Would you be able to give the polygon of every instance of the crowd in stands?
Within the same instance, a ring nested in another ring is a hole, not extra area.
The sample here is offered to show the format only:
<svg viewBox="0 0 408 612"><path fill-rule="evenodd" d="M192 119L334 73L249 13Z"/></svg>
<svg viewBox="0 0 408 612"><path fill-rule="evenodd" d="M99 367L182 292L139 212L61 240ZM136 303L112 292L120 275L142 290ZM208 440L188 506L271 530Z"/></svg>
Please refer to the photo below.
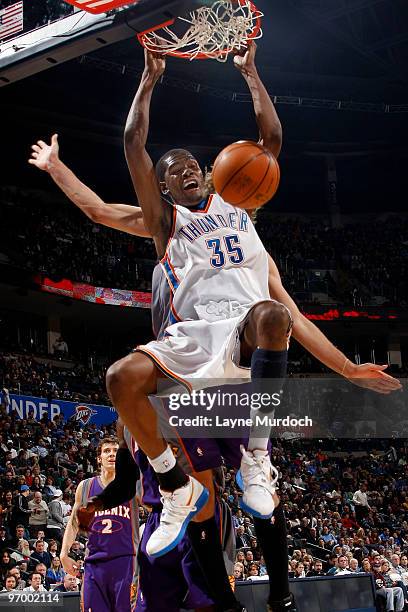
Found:
<svg viewBox="0 0 408 612"><path fill-rule="evenodd" d="M61 363L53 359L46 359L32 355L18 354L3 352L0 356L0 382L2 387L15 394L26 394L46 398L50 401L57 399L69 401L80 401L95 404L109 404L109 399L106 393L105 376L105 368L99 366L92 368L82 363Z"/></svg>
<svg viewBox="0 0 408 612"><path fill-rule="evenodd" d="M284 219L260 212L257 227L266 248L276 260L287 289L301 301L307 301L307 295L322 293L340 303L361 306L379 301L395 305L405 305L408 301L406 280L408 269L408 219L392 216L380 221L356 221L337 228L329 227L327 221L317 220ZM1 251L12 264L59 279L63 277L97 286L125 288L146 291L151 290L151 274L156 258L152 241L133 237L92 223L70 203L47 204L42 194L18 192L9 189L1 192L0 223L8 229L3 236ZM26 221L21 225L22 215Z"/></svg>
<svg viewBox="0 0 408 612"><path fill-rule="evenodd" d="M95 286L125 288L143 291L150 291L152 270L156 259L153 242L147 239L136 239L129 235L92 223L72 205L62 203L58 206L46 207L40 195L18 193L18 195L8 192L0 207L1 226L9 228L3 239L1 252L8 256L11 263L38 273L42 273L56 280L63 278L91 284ZM24 215L25 223L21 226L21 215Z"/></svg>

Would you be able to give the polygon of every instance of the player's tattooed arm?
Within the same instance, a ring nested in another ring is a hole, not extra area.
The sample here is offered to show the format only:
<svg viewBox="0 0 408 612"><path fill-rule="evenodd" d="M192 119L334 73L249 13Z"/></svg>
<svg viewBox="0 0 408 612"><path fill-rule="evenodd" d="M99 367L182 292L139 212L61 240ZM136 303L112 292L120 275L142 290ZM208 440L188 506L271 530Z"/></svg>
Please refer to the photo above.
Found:
<svg viewBox="0 0 408 612"><path fill-rule="evenodd" d="M170 204L162 199L160 188L152 161L146 149L149 127L149 119L151 99L154 88L165 69L165 57L145 50L145 66L139 86L129 112L125 128L124 141L126 158L139 205L142 209L145 226L154 240L158 256L163 257L172 225L172 208Z"/></svg>
<svg viewBox="0 0 408 612"><path fill-rule="evenodd" d="M51 139L52 143L48 144L41 140L32 146L32 151L29 163L48 173L57 185L74 204L92 221L137 236L146 237L150 236L144 225L141 207L123 204L107 204L94 192L81 181L60 159L59 152L58 135L54 134Z"/></svg>
<svg viewBox="0 0 408 612"><path fill-rule="evenodd" d="M383 371L389 366L369 363L358 365L352 362L336 347L330 341L312 322L300 312L295 302L283 287L278 269L272 258L269 255L269 287L270 297L286 305L291 312L293 323L292 336L311 354L322 363L335 372L343 376L359 386L371 389L379 393L386 394L401 388L400 382Z"/></svg>
<svg viewBox="0 0 408 612"><path fill-rule="evenodd" d="M76 538L78 531L78 525L77 514L82 502L82 488L83 484L81 481L77 488L75 496L75 502L66 527L61 548L60 559L64 570L68 573L75 575L77 574L78 570L75 560L70 557L69 554L71 547Z"/></svg>
<svg viewBox="0 0 408 612"><path fill-rule="evenodd" d="M282 127L274 106L272 101L262 81L259 76L255 63L256 43L252 40L246 49L234 55L234 65L241 73L247 83L252 97L254 110L259 130L260 136L259 142L272 152L273 155L277 158L280 152L282 144Z"/></svg>

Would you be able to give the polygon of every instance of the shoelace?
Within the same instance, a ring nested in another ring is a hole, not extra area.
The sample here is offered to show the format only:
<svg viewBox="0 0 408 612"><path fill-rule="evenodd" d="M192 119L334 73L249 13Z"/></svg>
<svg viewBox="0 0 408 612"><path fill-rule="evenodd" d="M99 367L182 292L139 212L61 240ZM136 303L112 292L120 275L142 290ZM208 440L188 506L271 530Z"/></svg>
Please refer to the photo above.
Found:
<svg viewBox="0 0 408 612"><path fill-rule="evenodd" d="M251 468L257 466L258 470L251 469L249 474L247 476L248 484L251 484L253 480L257 480L260 476L262 482L269 484L273 488L279 477L279 473L276 467L271 464L269 458L266 456L258 456L260 457L250 456L244 449L243 454L246 460L251 463ZM267 475L269 471L273 476L271 482L268 481Z"/></svg>
<svg viewBox="0 0 408 612"><path fill-rule="evenodd" d="M196 506L175 504L174 502L175 498L174 493L170 496L162 496L161 501L163 508L160 521L160 526L164 532L167 532L166 527L174 523L173 522L170 517L184 518L190 512L196 510Z"/></svg>

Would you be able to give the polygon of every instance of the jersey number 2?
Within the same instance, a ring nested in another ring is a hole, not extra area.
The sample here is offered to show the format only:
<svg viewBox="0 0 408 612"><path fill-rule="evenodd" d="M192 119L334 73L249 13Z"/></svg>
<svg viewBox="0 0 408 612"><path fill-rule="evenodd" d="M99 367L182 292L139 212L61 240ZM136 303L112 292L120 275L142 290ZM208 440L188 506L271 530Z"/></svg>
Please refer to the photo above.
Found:
<svg viewBox="0 0 408 612"><path fill-rule="evenodd" d="M112 532L112 520L108 519L105 519L101 521L103 525L105 525L106 526L102 529L101 533L106 534L111 534Z"/></svg>
<svg viewBox="0 0 408 612"><path fill-rule="evenodd" d="M240 246L239 238L236 234L222 237L224 241L228 258L233 265L239 265L244 260L244 256ZM212 256L210 259L210 265L215 268L222 268L225 264L225 256L224 251L221 245L221 238L213 238L206 240L207 248L212 250Z"/></svg>

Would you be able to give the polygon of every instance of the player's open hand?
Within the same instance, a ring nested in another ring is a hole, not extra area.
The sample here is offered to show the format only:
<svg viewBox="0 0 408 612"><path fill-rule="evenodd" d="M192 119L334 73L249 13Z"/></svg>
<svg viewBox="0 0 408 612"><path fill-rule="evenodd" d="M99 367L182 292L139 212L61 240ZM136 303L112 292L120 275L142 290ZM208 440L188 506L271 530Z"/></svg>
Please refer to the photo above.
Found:
<svg viewBox="0 0 408 612"><path fill-rule="evenodd" d="M402 389L402 386L399 380L386 373L384 370L389 366L369 363L358 365L350 363L350 369L346 369L345 375L350 381L358 386L372 390L382 394L388 394L394 391Z"/></svg>
<svg viewBox="0 0 408 612"><path fill-rule="evenodd" d="M74 576L78 574L79 570L79 566L77 565L76 561L67 555L60 555L60 560L63 568L65 572Z"/></svg>
<svg viewBox="0 0 408 612"><path fill-rule="evenodd" d="M32 146L31 158L27 162L34 165L40 169L49 172L51 169L53 164L59 160L59 152L58 135L54 134L51 139L51 142L48 146L44 141L40 140Z"/></svg>
<svg viewBox="0 0 408 612"><path fill-rule="evenodd" d="M166 60L165 55L150 51L145 48L145 69L147 72L148 76L156 80L164 73L166 65Z"/></svg>
<svg viewBox="0 0 408 612"><path fill-rule="evenodd" d="M248 74L253 74L256 70L255 61L255 57L257 46L254 40L248 42L247 46L239 50L234 51L234 58L233 56L234 65L244 76Z"/></svg>

